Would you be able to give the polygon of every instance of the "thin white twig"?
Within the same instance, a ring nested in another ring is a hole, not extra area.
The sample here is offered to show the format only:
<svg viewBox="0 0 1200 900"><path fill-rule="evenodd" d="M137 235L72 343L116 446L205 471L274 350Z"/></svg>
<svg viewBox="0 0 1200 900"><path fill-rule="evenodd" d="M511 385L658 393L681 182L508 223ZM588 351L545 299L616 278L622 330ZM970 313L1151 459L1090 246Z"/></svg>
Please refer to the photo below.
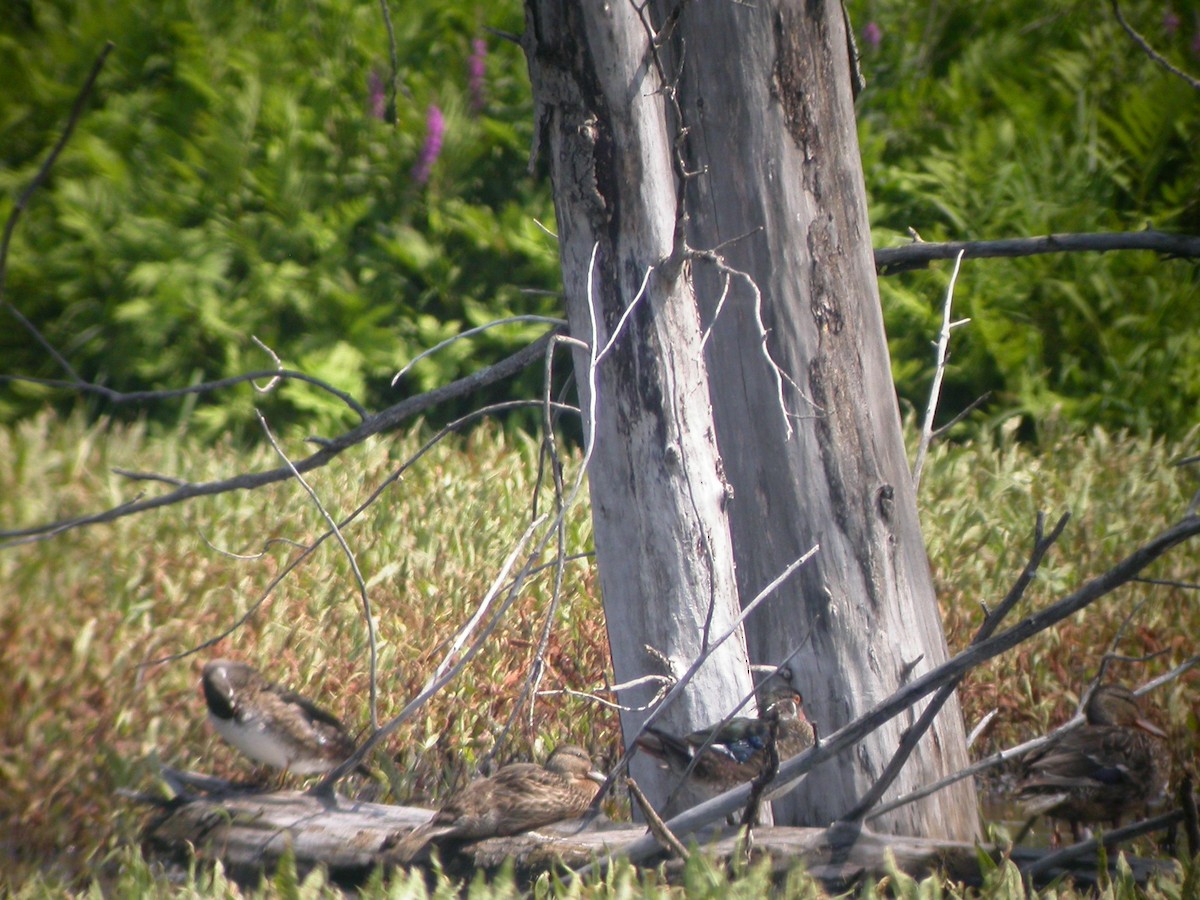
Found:
<svg viewBox="0 0 1200 900"><path fill-rule="evenodd" d="M652 708L666 692L674 681L670 676L648 675L617 686L604 688L597 691L582 691L570 688L566 688L538 691L538 696L553 696L564 695L588 700L618 711L627 712L639 712ZM616 693L627 688L658 682L661 688L646 704L638 706L625 705L604 699L599 693Z"/></svg>
<svg viewBox="0 0 1200 900"><path fill-rule="evenodd" d="M312 487L295 467L290 459L277 442L265 418L259 410L254 411L270 443L285 464L292 469L293 475L309 495L340 545L350 564L358 587L368 634L370 677L370 694L369 709L371 726L374 731L378 726L377 705L377 645L374 622L366 584L354 554L337 523L329 513Z"/></svg>
<svg viewBox="0 0 1200 900"><path fill-rule="evenodd" d="M714 327L717 321L720 317L730 293L731 283L731 276L727 273L722 273L722 290L717 303L711 320L704 330L702 335L701 344L701 351L705 349Z"/></svg>
<svg viewBox="0 0 1200 900"><path fill-rule="evenodd" d="M509 573L516 563L517 558L540 526L545 520L546 516L542 516L532 521L518 540L472 616L459 630L436 670L426 683L426 688L438 680L449 668L460 650L490 607L503 586L507 582Z"/></svg>
<svg viewBox="0 0 1200 900"><path fill-rule="evenodd" d="M654 270L654 266L648 266L642 282L637 292L624 311L607 343L596 357L597 365L609 353L623 329L625 324L637 305L645 295L649 279ZM589 272L589 296L591 290Z"/></svg>
<svg viewBox="0 0 1200 900"><path fill-rule="evenodd" d="M789 440L794 432L788 412L784 389L785 374L781 366L776 363L770 352L769 345L769 332L765 325L762 314L762 298L760 289L749 273L742 273L746 281L750 285L754 298L754 315L760 338L760 348L763 356L775 378L777 398L785 427L785 440ZM788 376L787 380L799 391L799 386Z"/></svg>
<svg viewBox="0 0 1200 900"><path fill-rule="evenodd" d="M586 291L590 330L588 347L589 361L587 372L588 394L588 408L586 412L585 450L583 458L582 470L587 471L594 446L597 419L598 355L597 349L599 338L598 323L594 299L594 277L596 261L599 249L599 242L595 241L590 256L586 285Z"/></svg>
<svg viewBox="0 0 1200 900"><path fill-rule="evenodd" d="M934 376L922 426L920 439L913 468L913 476L914 489L919 488L923 466L933 435L933 424L947 362L950 336L952 329L971 321L967 319L951 322L953 294L964 253L961 249L957 255L947 290L943 308L943 319L936 346L936 363Z"/></svg>
<svg viewBox="0 0 1200 900"><path fill-rule="evenodd" d="M300 542L287 538L272 538L265 541L261 550L256 553L238 553L220 547L213 543L204 533L200 531L199 536L209 549L221 556L240 561L256 561L265 558L270 548L276 544L282 544L292 549L304 550L308 546Z"/></svg>
<svg viewBox="0 0 1200 900"><path fill-rule="evenodd" d="M999 708L994 708L977 723L967 736L966 743L968 751L997 716L999 712Z"/></svg>
<svg viewBox="0 0 1200 900"><path fill-rule="evenodd" d="M283 371L284 367L281 360L277 354L256 336L251 335L252 341L261 349L270 356L275 365L276 370ZM276 387L280 380L280 376L274 375L265 386L260 386L254 381L250 382L255 391L262 393L268 393Z"/></svg>
<svg viewBox="0 0 1200 900"><path fill-rule="evenodd" d="M518 315L497 320L463 331L444 340L420 353L404 366L391 380L392 388L419 362L460 340L473 336L498 326L519 323L528 323L549 324L557 326L567 326L566 320L558 318L535 315Z"/></svg>

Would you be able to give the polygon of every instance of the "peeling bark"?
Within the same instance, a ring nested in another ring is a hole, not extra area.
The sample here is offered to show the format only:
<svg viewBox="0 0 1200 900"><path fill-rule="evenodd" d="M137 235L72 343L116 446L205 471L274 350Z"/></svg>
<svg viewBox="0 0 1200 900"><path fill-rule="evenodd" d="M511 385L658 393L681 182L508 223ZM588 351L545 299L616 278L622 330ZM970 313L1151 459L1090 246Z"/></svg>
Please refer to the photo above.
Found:
<svg viewBox="0 0 1200 900"><path fill-rule="evenodd" d="M614 669L619 683L663 671L646 646L664 653L676 675L697 659L708 642L728 630L739 609L723 479L714 432L696 302L687 274L668 263L674 248L676 199L671 164L671 140L659 83L646 55L646 35L627 6L531 0L527 7L526 50L537 103L541 152L547 157L555 189L559 241L571 334L596 349L617 340L592 379L590 352L576 349L575 362L587 439L595 442L589 473L598 568ZM684 732L720 719L751 689L745 645L740 634L715 653L680 700L665 711L662 726ZM667 802L673 783L652 761L636 756L631 771L657 807L671 813L695 799L686 790ZM654 689L641 685L619 692L627 745L645 720Z"/></svg>

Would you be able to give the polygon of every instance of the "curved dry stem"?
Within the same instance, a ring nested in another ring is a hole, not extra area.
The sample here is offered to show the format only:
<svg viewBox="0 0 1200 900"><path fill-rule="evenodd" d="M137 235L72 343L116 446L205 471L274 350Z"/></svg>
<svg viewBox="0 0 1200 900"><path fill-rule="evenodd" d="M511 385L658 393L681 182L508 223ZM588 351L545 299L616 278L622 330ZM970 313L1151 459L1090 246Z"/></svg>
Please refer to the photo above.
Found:
<svg viewBox="0 0 1200 900"><path fill-rule="evenodd" d="M501 362L428 392L405 400L367 418L359 425L333 439L311 439L322 448L294 464L294 470L303 473L322 467L346 450L377 434L393 430L412 418L439 404L471 394L483 387L508 377L530 365L540 357L550 339L557 333L555 329ZM197 497L254 489L293 478L293 467L282 466L265 472L241 474L213 482L182 484L175 490L156 497L127 502L100 512L20 529L0 531L0 549L50 538L72 529L108 522L151 509L166 507ZM515 401L519 406L535 405L538 401Z"/></svg>

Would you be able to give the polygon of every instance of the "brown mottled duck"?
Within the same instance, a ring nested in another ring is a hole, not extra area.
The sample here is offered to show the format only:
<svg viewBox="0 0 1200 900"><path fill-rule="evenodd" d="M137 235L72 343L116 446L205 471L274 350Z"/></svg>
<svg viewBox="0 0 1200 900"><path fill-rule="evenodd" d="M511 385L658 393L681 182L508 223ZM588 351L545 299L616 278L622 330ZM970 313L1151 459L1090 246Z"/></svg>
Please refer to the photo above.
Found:
<svg viewBox="0 0 1200 900"><path fill-rule="evenodd" d="M475 780L449 799L431 820L400 840L387 855L399 863L413 862L433 844L448 841L470 841L519 833L583 815L594 800L605 778L593 765L587 752L578 746L562 745L550 755L544 766L530 763L515 763L504 766L492 776Z"/></svg>
<svg viewBox="0 0 1200 900"><path fill-rule="evenodd" d="M1163 731L1143 716L1136 698L1130 690L1114 684L1097 687L1085 707L1087 725L1061 735L1026 758L1022 778L1015 791L1033 817L1044 815L1070 823L1076 841L1082 836L1085 825L1104 821L1116 826L1124 814L1142 809L1161 795L1166 785L1169 762Z"/></svg>

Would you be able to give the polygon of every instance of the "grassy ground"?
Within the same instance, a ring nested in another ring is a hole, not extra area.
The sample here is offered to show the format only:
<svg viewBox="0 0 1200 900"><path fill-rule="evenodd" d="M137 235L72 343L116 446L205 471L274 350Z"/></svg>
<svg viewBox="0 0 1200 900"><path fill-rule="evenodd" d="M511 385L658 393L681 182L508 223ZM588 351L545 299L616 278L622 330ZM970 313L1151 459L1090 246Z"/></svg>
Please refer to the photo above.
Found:
<svg viewBox="0 0 1200 900"><path fill-rule="evenodd" d="M217 636L250 608L290 558L325 526L312 501L293 484L194 502L0 551L0 632L5 639L0 679L0 885L37 885L104 871L136 878L121 847L135 833L139 814L117 788L152 789L156 761L238 777L249 770L207 727L197 679L203 660L223 653L255 662L272 677L318 698L357 730L367 726L367 640L357 593L346 559L332 540L289 577L241 627L208 651L163 665L145 664ZM1072 511L1074 519L1027 596L1027 611L1058 597L1182 515L1200 479L1169 462L1195 448L1098 434L1048 440L1037 455L1001 434L981 443L936 449L926 468L921 498L926 536L952 648L964 646L981 617L980 602L995 603L1024 563L1037 510ZM432 450L346 533L370 588L380 636L380 718L397 713L444 654L445 643L474 607L530 517L538 450L531 440L488 429ZM962 691L969 726L994 707L1001 711L975 751L981 753L1027 738L1065 717L1126 615L1137 609L1118 651L1127 656L1162 654L1143 664L1120 663L1114 675L1133 681L1164 670L1196 650L1200 603L1195 591L1135 584L973 675ZM140 427L90 427L45 416L0 433L0 528L12 528L98 509L127 499L138 489L114 467L208 480L279 464L270 448L198 447L178 437L148 437ZM389 772L395 800L423 802L442 797L479 762L510 717L547 616L552 576L535 577L504 621L499 636L452 687L397 733L376 760ZM606 645L592 567L581 561L569 565L548 648L544 688L595 688L606 681ZM615 715L580 698L543 698L516 718L501 757L542 756L551 745L570 739L604 755L617 745ZM416 432L376 440L308 479L332 511L348 512L422 443ZM1171 733L1179 768L1198 757L1197 678L1194 673L1152 697L1152 713ZM1198 582L1196 548L1182 547L1150 574L1159 578ZM578 550L591 544L585 503L571 513L567 545ZM285 447L296 458L307 451L295 440Z"/></svg>

